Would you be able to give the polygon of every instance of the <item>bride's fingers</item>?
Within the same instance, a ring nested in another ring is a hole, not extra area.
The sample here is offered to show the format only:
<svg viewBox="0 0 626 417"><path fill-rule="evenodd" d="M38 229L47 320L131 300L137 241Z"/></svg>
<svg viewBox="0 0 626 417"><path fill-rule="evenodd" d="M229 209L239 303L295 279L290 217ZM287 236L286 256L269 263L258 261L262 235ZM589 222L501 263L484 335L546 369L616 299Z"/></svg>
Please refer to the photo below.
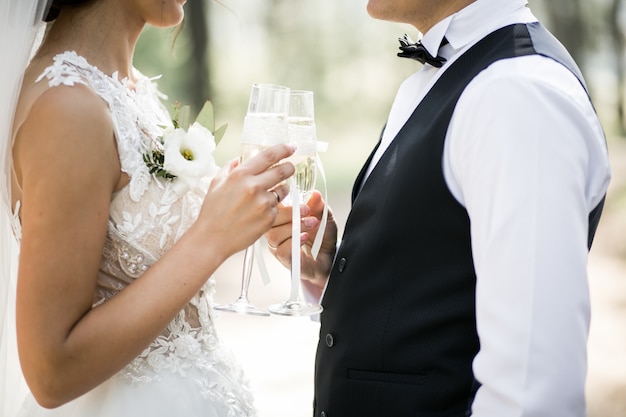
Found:
<svg viewBox="0 0 626 417"><path fill-rule="evenodd" d="M266 149L255 156L239 164L239 168L247 170L254 175L259 174L264 172L284 159L292 155L295 151L295 146L284 144L279 144ZM280 164L281 166L286 164Z"/></svg>
<svg viewBox="0 0 626 417"><path fill-rule="evenodd" d="M228 161L224 166L223 169L225 173L229 173L231 171L239 165L239 161L238 158Z"/></svg>
<svg viewBox="0 0 626 417"><path fill-rule="evenodd" d="M289 192L289 187L287 179L292 176L295 171L294 165L290 162L284 162L275 165L263 172L255 175L256 180L260 188L266 189L270 189L272 188L280 193L281 201Z"/></svg>
<svg viewBox="0 0 626 417"><path fill-rule="evenodd" d="M289 186L285 183L281 183L269 191L274 194L276 198L278 204L279 203L289 194ZM281 210L279 208L278 213L280 214Z"/></svg>
<svg viewBox="0 0 626 417"><path fill-rule="evenodd" d="M225 181L228 176L234 168L238 165L238 161L235 159L233 159L224 164L219 170L212 181L221 182Z"/></svg>

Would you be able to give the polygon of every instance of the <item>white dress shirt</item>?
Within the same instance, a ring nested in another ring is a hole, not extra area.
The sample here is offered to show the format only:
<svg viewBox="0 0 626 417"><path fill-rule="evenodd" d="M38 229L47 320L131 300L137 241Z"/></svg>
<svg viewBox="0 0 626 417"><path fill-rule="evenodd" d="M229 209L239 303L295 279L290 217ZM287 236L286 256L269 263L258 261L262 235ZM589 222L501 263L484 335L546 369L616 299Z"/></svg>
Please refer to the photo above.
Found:
<svg viewBox="0 0 626 417"><path fill-rule="evenodd" d="M477 279L476 313L480 350L473 363L474 374L482 384L473 403L473 417L581 417L586 415L584 391L587 359L586 345L590 316L586 267L588 254L587 246L588 214L601 200L607 189L610 176L606 145L600 124L584 90L574 75L561 65L548 58L537 56L526 56L496 62L473 79L458 101L446 137L442 164L447 185L455 198L467 209L471 224L471 241ZM466 8L440 22L424 35L423 43L434 56L444 35L450 43L439 51L449 61L440 69L427 65L402 83L392 107L381 143L368 170L368 175L415 108L443 72L464 52L487 34L508 24L536 22L524 0L478 0Z"/></svg>

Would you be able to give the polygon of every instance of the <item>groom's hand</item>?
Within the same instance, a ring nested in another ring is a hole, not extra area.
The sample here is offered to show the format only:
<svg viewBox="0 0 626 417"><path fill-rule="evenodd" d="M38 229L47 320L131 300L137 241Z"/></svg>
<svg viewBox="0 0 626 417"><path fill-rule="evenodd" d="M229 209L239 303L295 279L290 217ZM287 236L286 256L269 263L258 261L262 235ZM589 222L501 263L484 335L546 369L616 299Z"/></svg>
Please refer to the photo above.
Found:
<svg viewBox="0 0 626 417"><path fill-rule="evenodd" d="M324 231L324 236L318 257L314 259L311 254L311 249L316 235L320 232L319 227L325 203L318 191L313 192L307 204L300 207L301 222L300 251L302 271L301 277L317 287L324 288L336 252L337 234L337 227L331 211L329 208L327 223ZM291 268L292 208L279 205L278 212L274 225L265 235L271 252L286 268Z"/></svg>

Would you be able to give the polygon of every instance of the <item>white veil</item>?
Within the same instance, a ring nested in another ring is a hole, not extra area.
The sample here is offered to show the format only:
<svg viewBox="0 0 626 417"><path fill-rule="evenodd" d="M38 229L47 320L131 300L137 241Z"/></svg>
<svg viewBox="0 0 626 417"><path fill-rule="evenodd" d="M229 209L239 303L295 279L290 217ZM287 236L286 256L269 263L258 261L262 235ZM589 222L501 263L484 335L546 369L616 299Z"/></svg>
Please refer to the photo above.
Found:
<svg viewBox="0 0 626 417"><path fill-rule="evenodd" d="M12 216L10 190L11 184L11 135L14 112L22 82L23 72L29 61L38 34L44 25L42 20L48 1L44 0L0 0L0 54L3 58L0 67L0 416L9 417L14 415L23 400L27 390L21 372L18 359L15 332L15 298L18 244L12 232Z"/></svg>

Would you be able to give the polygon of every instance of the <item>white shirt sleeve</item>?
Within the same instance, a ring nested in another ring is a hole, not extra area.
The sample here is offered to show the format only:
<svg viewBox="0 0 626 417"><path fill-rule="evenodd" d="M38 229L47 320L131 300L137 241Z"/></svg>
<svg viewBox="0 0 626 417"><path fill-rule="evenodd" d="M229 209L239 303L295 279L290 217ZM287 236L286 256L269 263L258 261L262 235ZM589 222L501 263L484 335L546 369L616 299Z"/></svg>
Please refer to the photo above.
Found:
<svg viewBox="0 0 626 417"><path fill-rule="evenodd" d="M604 137L595 113L577 79L560 64L539 55L497 62L474 79L459 99L446 139L443 164L448 186L458 201L466 207L470 218L472 251L477 276L476 313L480 350L473 365L476 378L482 384L473 403L473 417L537 417L555 416L584 417L585 410L586 345L590 315L586 267L587 257L588 214L605 195L610 175Z"/></svg>

